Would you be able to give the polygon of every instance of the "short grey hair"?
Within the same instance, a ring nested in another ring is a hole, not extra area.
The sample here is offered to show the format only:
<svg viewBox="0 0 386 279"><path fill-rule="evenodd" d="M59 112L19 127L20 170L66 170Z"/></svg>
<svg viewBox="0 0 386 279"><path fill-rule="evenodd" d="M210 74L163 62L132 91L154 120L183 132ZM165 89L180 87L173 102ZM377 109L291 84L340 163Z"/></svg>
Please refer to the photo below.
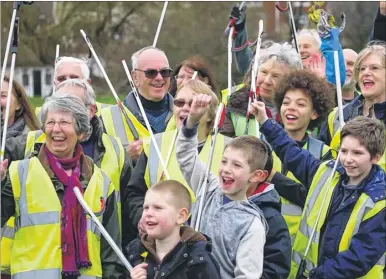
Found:
<svg viewBox="0 0 386 279"><path fill-rule="evenodd" d="M259 58L258 65L261 65L270 60L273 59L280 63L281 64L288 66L289 68L293 68L297 69L301 68L301 60L300 56L296 51L290 44L286 43L283 44L275 43L266 49L261 54Z"/></svg>
<svg viewBox="0 0 386 279"><path fill-rule="evenodd" d="M47 98L41 109L42 120L43 126L43 132L45 129L45 124L47 120L47 116L49 111L53 111L68 112L72 113L73 118L75 121L75 130L78 136L83 133L88 133L90 129L90 123L88 111L85 106L83 102L79 97L70 95L69 93L65 95L57 96L52 96Z"/></svg>
<svg viewBox="0 0 386 279"><path fill-rule="evenodd" d="M167 62L169 66L169 62L165 52L162 50L156 47L151 46L147 46L141 49L136 52L131 56L132 70L134 70L138 68L138 62L140 54L147 50L151 49L156 50L162 53L165 57L167 61Z"/></svg>
<svg viewBox="0 0 386 279"><path fill-rule="evenodd" d="M90 70L87 64L87 61L83 59L81 59L74 57L66 56L62 56L64 57L59 57L59 60L56 62L55 67L54 79L56 79L57 75L57 72L61 65L68 63L75 63L80 65L82 74L84 79L86 80L90 79Z"/></svg>
<svg viewBox="0 0 386 279"><path fill-rule="evenodd" d="M304 35L309 35L313 38L315 43L319 50L320 48L322 43L319 35L317 30L315 29L301 29L297 34L297 36L298 38Z"/></svg>
<svg viewBox="0 0 386 279"><path fill-rule="evenodd" d="M57 92L62 88L73 87L79 87L84 89L85 90L85 94L84 105L86 106L91 105L95 105L96 103L96 98L95 93L92 87L86 80L82 79L67 79L67 80L61 83L55 88L55 92L52 94L55 96L62 95Z"/></svg>

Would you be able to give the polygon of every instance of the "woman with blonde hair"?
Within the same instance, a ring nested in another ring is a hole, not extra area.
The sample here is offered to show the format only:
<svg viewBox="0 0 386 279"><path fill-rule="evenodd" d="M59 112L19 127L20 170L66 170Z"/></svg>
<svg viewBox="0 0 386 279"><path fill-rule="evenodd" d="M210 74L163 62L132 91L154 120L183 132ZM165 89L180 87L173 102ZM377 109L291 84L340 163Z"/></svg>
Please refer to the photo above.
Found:
<svg viewBox="0 0 386 279"><path fill-rule="evenodd" d="M38 130L41 128L38 120L34 113L31 105L28 100L28 98L24 89L17 81L13 80L11 100L8 121L7 138L11 137L15 137L20 135L29 131ZM4 119L8 93L9 83L9 76L5 76L1 89L1 98L0 100L2 115L1 114L2 122L6 122Z"/></svg>

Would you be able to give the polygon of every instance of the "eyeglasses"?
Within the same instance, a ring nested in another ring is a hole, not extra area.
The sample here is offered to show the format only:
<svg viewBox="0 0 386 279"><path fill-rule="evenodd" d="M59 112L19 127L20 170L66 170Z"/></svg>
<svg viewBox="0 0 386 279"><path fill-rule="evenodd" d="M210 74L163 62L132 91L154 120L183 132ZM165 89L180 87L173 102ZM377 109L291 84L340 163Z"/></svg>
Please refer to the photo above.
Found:
<svg viewBox="0 0 386 279"><path fill-rule="evenodd" d="M56 79L57 81L62 82L63 82L69 79L83 79L81 78L77 75L70 75L68 76L57 76Z"/></svg>
<svg viewBox="0 0 386 279"><path fill-rule="evenodd" d="M134 69L138 71L144 72L146 77L150 79L155 79L159 72L163 78L169 78L173 72L173 70L169 68L165 68L167 69L156 70L158 69L146 69L148 70Z"/></svg>
<svg viewBox="0 0 386 279"><path fill-rule="evenodd" d="M66 128L70 126L70 125L74 123L73 122L69 122L69 121L62 120L58 122L54 121L55 120L51 120L45 123L45 125L46 128L52 128L57 124L62 128Z"/></svg>
<svg viewBox="0 0 386 279"><path fill-rule="evenodd" d="M193 100L185 101L187 100L181 99L174 99L173 104L178 107L182 107L187 103L189 107L191 107Z"/></svg>
<svg viewBox="0 0 386 279"><path fill-rule="evenodd" d="M177 75L173 77L177 80L182 79L180 80L188 79L192 79L192 76L178 75Z"/></svg>
<svg viewBox="0 0 386 279"><path fill-rule="evenodd" d="M360 73L363 73L368 67L371 72L377 72L383 68L385 68L385 66L377 65L378 64L374 64L370 65L363 65L357 68L358 69Z"/></svg>

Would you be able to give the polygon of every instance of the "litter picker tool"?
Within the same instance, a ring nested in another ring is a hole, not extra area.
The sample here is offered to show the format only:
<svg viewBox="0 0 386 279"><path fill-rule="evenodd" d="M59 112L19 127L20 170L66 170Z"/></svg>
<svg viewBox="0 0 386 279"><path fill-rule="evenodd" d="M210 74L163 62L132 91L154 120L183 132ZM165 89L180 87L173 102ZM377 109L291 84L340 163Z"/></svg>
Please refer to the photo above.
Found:
<svg viewBox="0 0 386 279"><path fill-rule="evenodd" d="M258 62L260 54L261 42L262 42L263 26L263 20L259 20L259 28L257 42L256 50L254 59L254 63L252 68L251 85L251 90L253 93L253 97L254 101L258 100L258 98L256 90L256 80L258 68ZM259 124L257 120L256 121L256 135L259 139L260 137ZM249 106L250 104L250 97L249 99Z"/></svg>
<svg viewBox="0 0 386 279"><path fill-rule="evenodd" d="M143 107L136 88L125 60L122 60L122 63L130 83L133 90L134 95L141 113L146 125L146 127L150 135L153 144L164 172L167 179L170 179L166 166L163 160L162 156L151 127Z"/></svg>
<svg viewBox="0 0 386 279"><path fill-rule="evenodd" d="M125 118L129 128L135 140L138 140L139 138L137 131L130 120L128 115L124 108L123 104L119 98L112 84L103 67L87 35L84 31L85 30L81 29L80 32L82 35L87 44L92 55L100 69L109 87L111 92L112 92L115 99L119 107Z"/></svg>
<svg viewBox="0 0 386 279"><path fill-rule="evenodd" d="M73 190L75 194L77 199L82 207L85 211L91 218L92 220L97 226L99 230L103 236L110 245L120 259L127 269L127 270L131 271L133 268L120 249L117 245L103 226L99 220L92 211L84 199L82 194L76 186Z"/></svg>
<svg viewBox="0 0 386 279"><path fill-rule="evenodd" d="M212 128L211 139L210 148L207 166L205 172L204 179L199 183L202 185L201 192L201 196L200 198L196 221L194 225L191 226L198 232L200 228L201 217L203 212L204 203L208 185L208 180L212 164L216 141L218 132L224 121L225 111L225 107L223 103L221 103L217 109L216 116L213 129Z"/></svg>
<svg viewBox="0 0 386 279"><path fill-rule="evenodd" d="M165 1L163 9L161 15L160 19L155 36L153 43L153 47L156 47L158 39L160 33L164 18L168 4L168 1Z"/></svg>

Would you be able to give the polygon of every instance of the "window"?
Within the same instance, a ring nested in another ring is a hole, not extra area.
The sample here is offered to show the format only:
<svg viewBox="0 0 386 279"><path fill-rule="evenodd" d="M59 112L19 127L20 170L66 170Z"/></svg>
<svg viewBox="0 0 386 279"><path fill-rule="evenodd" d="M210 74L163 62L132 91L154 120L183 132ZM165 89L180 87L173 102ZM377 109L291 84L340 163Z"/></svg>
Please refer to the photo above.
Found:
<svg viewBox="0 0 386 279"><path fill-rule="evenodd" d="M45 84L47 85L51 85L52 83L52 76L48 69L46 70L45 79Z"/></svg>
<svg viewBox="0 0 386 279"><path fill-rule="evenodd" d="M22 79L23 83L23 86L29 86L29 78L28 73L23 73Z"/></svg>

